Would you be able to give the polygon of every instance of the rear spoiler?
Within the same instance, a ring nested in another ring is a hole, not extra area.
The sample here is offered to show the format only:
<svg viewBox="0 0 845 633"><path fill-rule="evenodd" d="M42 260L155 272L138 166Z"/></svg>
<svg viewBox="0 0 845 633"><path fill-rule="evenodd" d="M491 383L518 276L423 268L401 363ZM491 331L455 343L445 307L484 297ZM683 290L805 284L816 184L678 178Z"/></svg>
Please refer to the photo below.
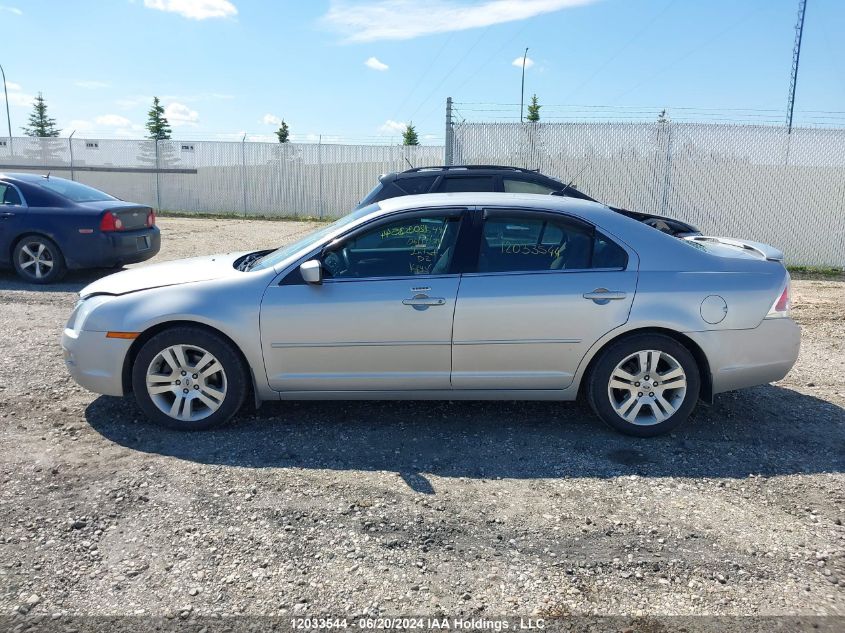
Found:
<svg viewBox="0 0 845 633"><path fill-rule="evenodd" d="M763 243L733 238L697 235L684 237L681 239L697 242L714 242L725 245L752 251L767 260L776 261L783 263L785 254L781 251L769 245Z"/></svg>

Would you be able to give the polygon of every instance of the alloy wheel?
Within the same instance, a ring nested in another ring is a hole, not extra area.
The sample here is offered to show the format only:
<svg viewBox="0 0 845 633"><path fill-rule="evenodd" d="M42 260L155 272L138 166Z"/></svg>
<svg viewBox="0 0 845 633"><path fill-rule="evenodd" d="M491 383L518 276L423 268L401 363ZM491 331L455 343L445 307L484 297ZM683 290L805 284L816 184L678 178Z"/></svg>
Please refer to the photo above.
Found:
<svg viewBox="0 0 845 633"><path fill-rule="evenodd" d="M658 350L643 350L631 354L618 363L611 374L608 386L608 394L612 407L621 418L630 423L641 426L647 426L661 423L674 415L684 402L687 390L687 378L682 366L671 354Z"/></svg>
<svg viewBox="0 0 845 633"><path fill-rule="evenodd" d="M50 274L55 264L55 260L54 255L48 247L42 242L34 240L24 244L19 251L18 258L18 263L20 268L26 275L36 279L41 279Z"/></svg>
<svg viewBox="0 0 845 633"><path fill-rule="evenodd" d="M170 345L155 355L146 372L146 388L151 400L159 410L174 419L184 421L198 421L210 416L220 408L226 397L228 385L226 375L222 365L215 356L203 348L193 345Z"/></svg>

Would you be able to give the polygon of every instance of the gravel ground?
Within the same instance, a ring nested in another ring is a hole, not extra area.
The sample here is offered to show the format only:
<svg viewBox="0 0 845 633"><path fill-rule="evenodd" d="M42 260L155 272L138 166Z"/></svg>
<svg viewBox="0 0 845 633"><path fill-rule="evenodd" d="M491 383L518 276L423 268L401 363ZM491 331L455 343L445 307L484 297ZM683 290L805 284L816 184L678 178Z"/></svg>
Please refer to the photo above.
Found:
<svg viewBox="0 0 845 633"><path fill-rule="evenodd" d="M57 287L33 289L0 272L0 614L336 614L629 615L762 614L845 615L845 280L795 280L795 316L805 329L801 357L793 372L780 383L720 396L715 406L698 408L690 424L670 436L645 441L624 437L605 429L583 405L563 403L333 402L274 403L241 414L233 426L203 434L178 434L144 422L132 401L101 397L78 388L64 370L58 340L80 288L103 273L76 274ZM311 228L308 223L164 218L162 259L282 243Z"/></svg>

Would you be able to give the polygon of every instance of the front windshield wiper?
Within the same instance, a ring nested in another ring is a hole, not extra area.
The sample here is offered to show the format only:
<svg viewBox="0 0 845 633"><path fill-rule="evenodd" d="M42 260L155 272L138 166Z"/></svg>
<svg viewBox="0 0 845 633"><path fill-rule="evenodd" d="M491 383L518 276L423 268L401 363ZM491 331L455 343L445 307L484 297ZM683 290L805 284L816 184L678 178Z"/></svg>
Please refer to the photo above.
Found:
<svg viewBox="0 0 845 633"><path fill-rule="evenodd" d="M237 270L243 272L247 272L251 270L253 266L265 256L269 251L257 251L259 252L252 253L243 257L236 267Z"/></svg>

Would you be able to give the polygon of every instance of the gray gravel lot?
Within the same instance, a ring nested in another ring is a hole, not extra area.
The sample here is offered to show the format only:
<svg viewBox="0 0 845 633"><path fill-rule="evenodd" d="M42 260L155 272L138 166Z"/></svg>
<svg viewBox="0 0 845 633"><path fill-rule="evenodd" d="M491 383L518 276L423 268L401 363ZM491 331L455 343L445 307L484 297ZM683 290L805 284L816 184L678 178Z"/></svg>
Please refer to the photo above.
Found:
<svg viewBox="0 0 845 633"><path fill-rule="evenodd" d="M2 271L0 281L0 614L347 614L621 614L845 614L845 280L795 280L795 314L804 329L802 354L794 371L781 383L720 396L714 407L699 407L690 424L668 437L640 441L607 431L580 403L276 402L241 414L233 426L204 434L181 434L156 428L142 419L133 401L97 396L74 385L64 369L58 338L81 287L104 273L75 274L56 287L33 289ZM281 244L312 228L308 223L163 218L163 259Z"/></svg>

